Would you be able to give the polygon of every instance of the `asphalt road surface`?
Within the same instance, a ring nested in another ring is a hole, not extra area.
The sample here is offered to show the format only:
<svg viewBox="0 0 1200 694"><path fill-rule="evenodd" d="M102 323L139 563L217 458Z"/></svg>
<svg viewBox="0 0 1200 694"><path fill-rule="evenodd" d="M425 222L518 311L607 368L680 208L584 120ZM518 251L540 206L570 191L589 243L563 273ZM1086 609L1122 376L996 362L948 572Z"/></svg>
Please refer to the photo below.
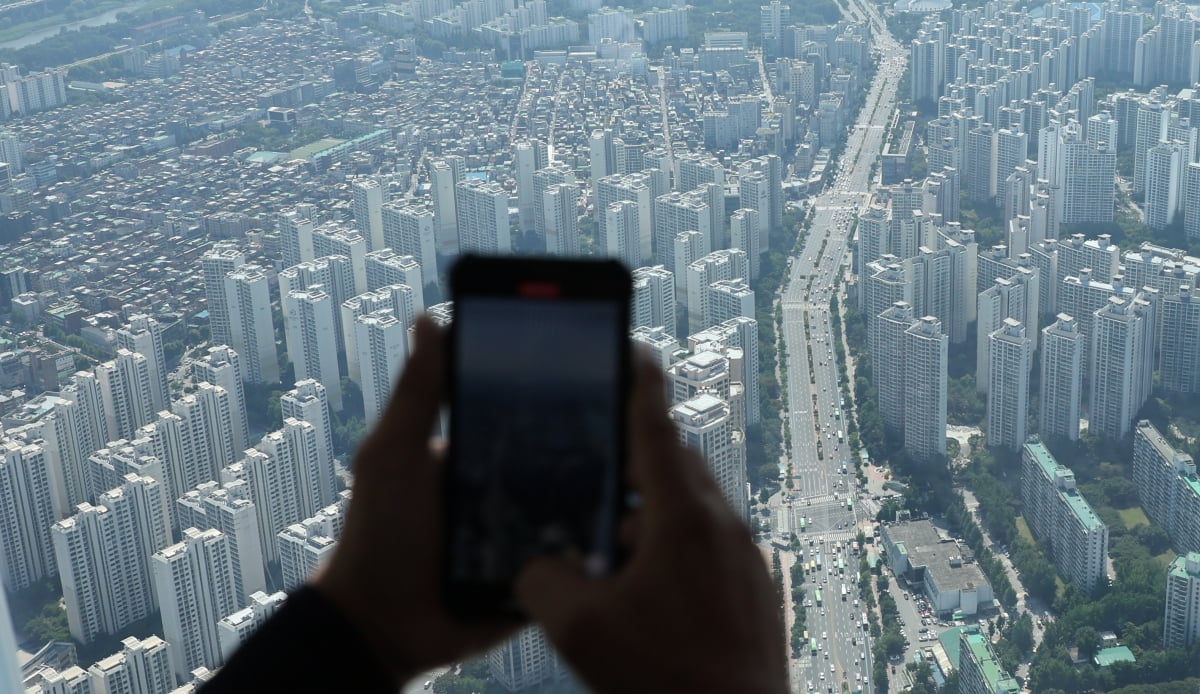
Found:
<svg viewBox="0 0 1200 694"><path fill-rule="evenodd" d="M851 3L855 11L870 18L882 58L862 110L850 129L834 183L812 201L815 215L802 251L792 261L790 277L782 295L784 340L788 362L786 418L791 433L790 494L774 496L771 501L772 526L777 535L796 533L803 545L795 560L809 563L820 553L823 567L806 576L807 624L810 637L818 640L818 655L812 656L808 647L792 663L792 690L834 692L861 690L870 694L870 650L861 627L863 607L856 602L858 559L844 548L856 535L858 497L854 485L852 453L844 441L848 402L842 402L833 340L829 304L834 295L834 279L845 272L853 217L860 206L865 206L871 185L871 168L878 157L897 98L896 90L908 56L887 30L874 7L864 0ZM815 589L822 589L822 606L815 605ZM846 565L844 575L835 567L839 555ZM841 584L847 586L847 600L841 600ZM805 520L805 531L800 531L800 518ZM845 461L847 473L840 472Z"/></svg>

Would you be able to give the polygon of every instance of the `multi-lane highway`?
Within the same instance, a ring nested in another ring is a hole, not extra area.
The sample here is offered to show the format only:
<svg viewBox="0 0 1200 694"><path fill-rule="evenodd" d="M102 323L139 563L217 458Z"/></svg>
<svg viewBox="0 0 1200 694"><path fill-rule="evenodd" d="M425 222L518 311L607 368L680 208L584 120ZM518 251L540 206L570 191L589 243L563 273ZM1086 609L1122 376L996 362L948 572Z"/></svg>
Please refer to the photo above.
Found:
<svg viewBox="0 0 1200 694"><path fill-rule="evenodd" d="M812 201L812 222L802 250L792 259L789 279L782 294L783 336L787 360L786 417L791 436L790 489L772 498L771 516L776 533L796 533L802 544L795 561L814 562L819 552L823 566L805 576L808 633L819 645L815 657L807 646L792 664L793 691L841 692L843 682L851 693L859 689L870 694L871 655L861 625L862 608L857 599L857 559L844 548L856 535L858 495L854 483L852 453L844 441L848 406L839 392L835 340L830 324L830 302L835 296L834 280L844 272L855 210L866 204L873 165L881 149L897 97L896 90L907 60L904 50L889 33L874 7L866 0L851 3L856 11L869 18L880 54L878 69L856 122L851 125L833 184ZM822 589L822 605L815 604L817 588ZM845 602L840 597L843 582L849 591ZM836 569L839 556L846 565L844 573Z"/></svg>

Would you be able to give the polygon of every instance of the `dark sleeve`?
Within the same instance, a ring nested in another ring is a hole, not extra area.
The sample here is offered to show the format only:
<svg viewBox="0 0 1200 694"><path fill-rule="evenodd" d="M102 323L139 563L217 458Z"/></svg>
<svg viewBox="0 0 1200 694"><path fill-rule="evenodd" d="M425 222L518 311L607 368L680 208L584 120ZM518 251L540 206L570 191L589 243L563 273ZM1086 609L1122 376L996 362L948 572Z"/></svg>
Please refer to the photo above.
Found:
<svg viewBox="0 0 1200 694"><path fill-rule="evenodd" d="M289 596L283 607L259 628L234 654L210 681L201 687L200 694L223 694L229 692L347 692L396 694L400 684L371 651L361 634L322 593L306 585Z"/></svg>

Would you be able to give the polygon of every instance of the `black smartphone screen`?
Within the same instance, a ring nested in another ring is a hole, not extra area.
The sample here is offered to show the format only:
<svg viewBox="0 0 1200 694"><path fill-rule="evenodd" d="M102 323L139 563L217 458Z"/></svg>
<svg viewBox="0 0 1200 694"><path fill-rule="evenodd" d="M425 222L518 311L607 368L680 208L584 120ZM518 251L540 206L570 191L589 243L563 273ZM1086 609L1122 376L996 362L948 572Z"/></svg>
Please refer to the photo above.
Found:
<svg viewBox="0 0 1200 694"><path fill-rule="evenodd" d="M624 451L627 296L577 296L566 278L515 280L498 294L456 289L451 384L451 457L448 481L447 576L456 602L469 604L472 613L514 612L510 586L528 559L535 554L569 554L578 557L588 575L609 574L616 559L616 527L620 510Z"/></svg>

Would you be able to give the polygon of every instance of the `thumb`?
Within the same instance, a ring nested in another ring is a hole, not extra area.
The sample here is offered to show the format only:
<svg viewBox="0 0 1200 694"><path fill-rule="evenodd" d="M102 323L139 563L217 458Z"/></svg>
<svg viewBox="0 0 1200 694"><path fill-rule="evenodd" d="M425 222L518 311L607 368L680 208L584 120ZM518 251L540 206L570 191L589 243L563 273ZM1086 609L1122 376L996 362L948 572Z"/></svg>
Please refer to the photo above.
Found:
<svg viewBox="0 0 1200 694"><path fill-rule="evenodd" d="M533 619L552 632L573 620L586 606L594 604L598 596L599 585L594 581L587 579L574 564L562 558L536 557L530 561L519 576L515 587L518 598Z"/></svg>

